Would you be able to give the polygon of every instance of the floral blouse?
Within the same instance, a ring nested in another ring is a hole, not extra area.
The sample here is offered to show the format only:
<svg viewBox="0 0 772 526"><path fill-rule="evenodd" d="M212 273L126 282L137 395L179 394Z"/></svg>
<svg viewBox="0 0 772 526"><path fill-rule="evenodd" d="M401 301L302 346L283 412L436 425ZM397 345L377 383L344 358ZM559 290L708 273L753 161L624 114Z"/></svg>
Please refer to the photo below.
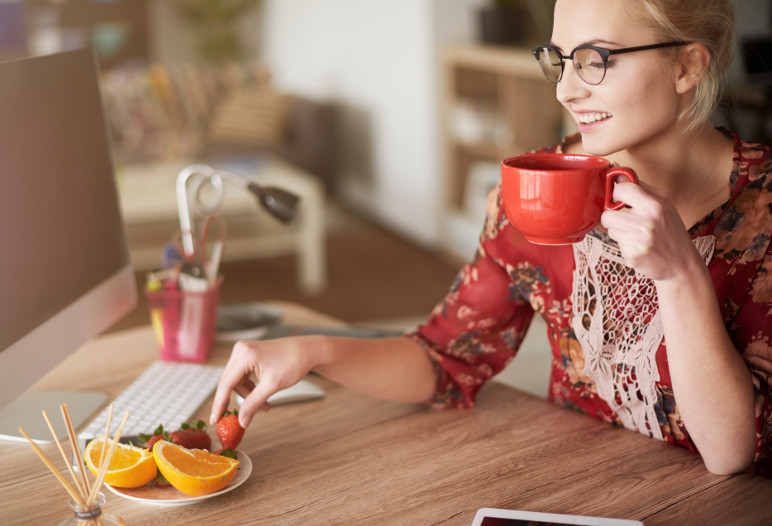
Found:
<svg viewBox="0 0 772 526"><path fill-rule="evenodd" d="M498 188L489 195L487 216L475 257L462 268L446 297L435 307L428 321L409 336L426 348L439 373L435 393L427 403L435 408L471 407L481 386L504 368L515 355L536 312L545 319L552 356L548 400L696 452L696 448L681 420L673 393L653 283L626 266L616 244L598 228L589 234L582 243L568 246L543 246L531 244L510 224L503 211ZM772 243L772 148L741 141L735 134L734 165L728 181L732 189L730 200L689 229L692 240L705 258L713 282L728 333L752 374L756 396L757 450L754 468L758 472L772 477ZM562 152L565 145L580 139L578 135L567 138L562 145L539 152Z"/></svg>

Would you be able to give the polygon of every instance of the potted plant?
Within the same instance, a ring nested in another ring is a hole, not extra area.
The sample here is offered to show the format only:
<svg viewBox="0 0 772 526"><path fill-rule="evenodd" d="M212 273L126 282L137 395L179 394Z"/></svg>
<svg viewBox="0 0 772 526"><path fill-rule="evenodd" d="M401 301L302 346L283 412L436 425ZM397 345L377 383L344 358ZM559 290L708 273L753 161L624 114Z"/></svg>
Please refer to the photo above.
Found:
<svg viewBox="0 0 772 526"><path fill-rule="evenodd" d="M207 62L216 63L226 62L241 59L244 53L242 37L238 24L240 18L252 9L259 5L259 0L176 0L176 8L181 17L190 24L195 32L195 37L197 41L197 50L201 59Z"/></svg>
<svg viewBox="0 0 772 526"><path fill-rule="evenodd" d="M526 10L518 0L494 0L491 5L481 8L478 13L478 18L480 33L480 39L483 43L493 45L516 45L522 42L525 28Z"/></svg>
<svg viewBox="0 0 772 526"><path fill-rule="evenodd" d="M480 9L478 13L478 19L480 31L480 39L484 44L512 46L522 45L531 40L542 40L549 37L554 0L493 0L490 5Z"/></svg>

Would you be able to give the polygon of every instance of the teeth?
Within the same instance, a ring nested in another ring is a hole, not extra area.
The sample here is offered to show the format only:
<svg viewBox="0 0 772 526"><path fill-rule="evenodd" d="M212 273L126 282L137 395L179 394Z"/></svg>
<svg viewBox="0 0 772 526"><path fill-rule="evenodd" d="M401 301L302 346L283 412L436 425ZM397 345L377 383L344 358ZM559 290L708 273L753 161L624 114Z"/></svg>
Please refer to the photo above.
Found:
<svg viewBox="0 0 772 526"><path fill-rule="evenodd" d="M584 113L579 115L578 119L581 123L588 124L612 117L610 113Z"/></svg>

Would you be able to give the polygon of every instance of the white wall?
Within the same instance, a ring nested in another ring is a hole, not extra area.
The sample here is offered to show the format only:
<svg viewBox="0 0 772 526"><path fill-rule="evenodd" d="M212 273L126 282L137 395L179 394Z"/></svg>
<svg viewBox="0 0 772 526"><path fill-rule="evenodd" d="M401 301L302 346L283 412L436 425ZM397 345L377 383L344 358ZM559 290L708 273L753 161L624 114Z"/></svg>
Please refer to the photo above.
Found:
<svg viewBox="0 0 772 526"><path fill-rule="evenodd" d="M242 20L248 50L268 63L279 86L289 91L315 98L335 101L343 107L340 151L342 196L351 204L420 244L431 246L439 242L442 184L438 99L440 92L439 52L444 43L475 40L476 7L489 4L489 0L263 0L263 7ZM153 56L165 63L192 59L191 39L167 0L151 0L151 29ZM769 18L768 0L741 0L738 9L738 24L743 34L763 31Z"/></svg>
<svg viewBox="0 0 772 526"><path fill-rule="evenodd" d="M263 0L261 8L247 16L242 24L247 49L270 66L275 83L283 90L316 99L332 101L341 106L339 195L349 204L417 243L430 247L439 243L439 227L443 178L440 172L438 52L444 42L475 40L474 9L488 0ZM166 63L195 61L191 34L167 0L151 0L151 53L154 59Z"/></svg>
<svg viewBox="0 0 772 526"><path fill-rule="evenodd" d="M337 102L343 106L342 169L340 175L342 198L416 242L429 246L438 243L441 175L439 169L437 50L443 40L472 40L470 7L480 2L476 0L266 0L262 12L261 57L271 66L276 84L288 91Z"/></svg>

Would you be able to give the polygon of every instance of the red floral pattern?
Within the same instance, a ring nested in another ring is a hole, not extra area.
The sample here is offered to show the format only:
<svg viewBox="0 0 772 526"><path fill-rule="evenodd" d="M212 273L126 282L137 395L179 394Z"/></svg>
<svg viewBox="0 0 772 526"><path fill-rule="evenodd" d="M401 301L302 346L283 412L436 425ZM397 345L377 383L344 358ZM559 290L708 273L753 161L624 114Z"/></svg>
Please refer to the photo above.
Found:
<svg viewBox="0 0 772 526"><path fill-rule="evenodd" d="M613 424L620 425L619 418L598 395L592 380L583 374L585 355L571 327L571 296L574 264L572 247L560 246L550 247L531 244L508 222L501 206L499 190L489 196L487 216L474 259L463 267L447 295L435 308L429 320L409 336L421 344L435 363L438 373L437 389L428 404L436 408L471 407L481 386L502 370L515 355L535 312L545 318L552 356L552 366L548 399L558 404L581 411ZM756 395L757 439L756 472L772 477L772 243L772 148L743 142L734 134L729 134L735 139L734 165L729 181L733 189L731 199L690 229L691 237L713 235L717 239L714 254L708 265L728 332L752 373ZM697 451L680 417L672 389L663 340L657 351L656 358L660 379L656 386L658 396L656 412L665 442ZM562 145L539 152L561 152L566 144L580 139L573 135ZM601 231L595 230L590 234L613 244Z"/></svg>

